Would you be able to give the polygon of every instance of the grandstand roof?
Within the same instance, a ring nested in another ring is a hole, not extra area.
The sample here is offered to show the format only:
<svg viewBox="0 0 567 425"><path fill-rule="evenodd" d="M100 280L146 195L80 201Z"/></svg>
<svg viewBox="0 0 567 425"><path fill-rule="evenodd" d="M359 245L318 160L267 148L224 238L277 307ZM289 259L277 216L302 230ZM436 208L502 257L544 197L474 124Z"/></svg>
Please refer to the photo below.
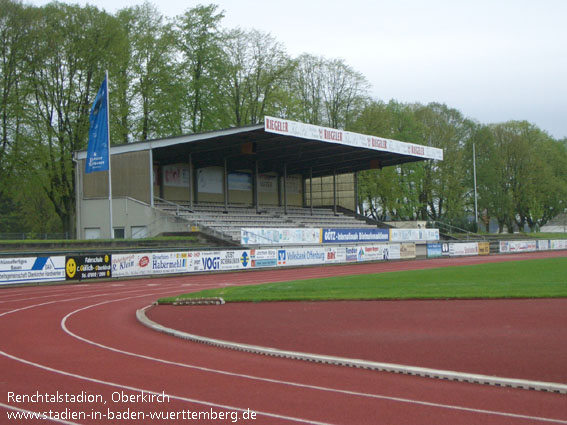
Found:
<svg viewBox="0 0 567 425"><path fill-rule="evenodd" d="M254 168L255 161L258 160L259 172L279 171L287 163L287 173L309 176L311 167L313 176L324 176L352 172L429 159L443 160L443 151L440 149L372 136L269 117L265 117L265 122L261 124L155 140L112 146L111 155L152 149L154 161L164 164L186 162L191 154L193 164L197 168L219 165L226 159L229 167L235 169ZM78 159L86 159L86 151L78 152Z"/></svg>

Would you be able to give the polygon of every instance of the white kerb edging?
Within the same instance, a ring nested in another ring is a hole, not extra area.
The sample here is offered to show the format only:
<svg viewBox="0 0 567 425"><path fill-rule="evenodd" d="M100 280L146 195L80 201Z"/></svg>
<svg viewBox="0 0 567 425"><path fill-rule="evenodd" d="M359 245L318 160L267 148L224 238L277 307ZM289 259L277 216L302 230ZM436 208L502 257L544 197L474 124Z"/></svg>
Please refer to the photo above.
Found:
<svg viewBox="0 0 567 425"><path fill-rule="evenodd" d="M232 342L200 336L165 327L153 321L146 316L146 311L153 306L150 305L136 311L137 320L144 325L156 331L194 342L240 351L276 357L351 367L416 376L462 382L531 390L567 394L567 384L562 384L492 376L442 370L411 366L377 362L316 354L305 353Z"/></svg>

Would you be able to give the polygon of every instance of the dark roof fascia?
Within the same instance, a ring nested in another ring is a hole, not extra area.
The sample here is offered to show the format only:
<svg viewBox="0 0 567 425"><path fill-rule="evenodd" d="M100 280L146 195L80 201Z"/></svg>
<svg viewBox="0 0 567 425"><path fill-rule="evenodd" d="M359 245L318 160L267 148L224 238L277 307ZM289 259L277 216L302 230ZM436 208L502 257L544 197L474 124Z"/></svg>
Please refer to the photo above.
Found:
<svg viewBox="0 0 567 425"><path fill-rule="evenodd" d="M236 127L228 129L213 131L202 133L198 133L168 138L150 140L111 146L111 155L149 150L166 147L174 145L190 143L210 139L257 131L265 129L263 122L262 124L240 127ZM87 150L76 151L76 159L86 159L87 154Z"/></svg>

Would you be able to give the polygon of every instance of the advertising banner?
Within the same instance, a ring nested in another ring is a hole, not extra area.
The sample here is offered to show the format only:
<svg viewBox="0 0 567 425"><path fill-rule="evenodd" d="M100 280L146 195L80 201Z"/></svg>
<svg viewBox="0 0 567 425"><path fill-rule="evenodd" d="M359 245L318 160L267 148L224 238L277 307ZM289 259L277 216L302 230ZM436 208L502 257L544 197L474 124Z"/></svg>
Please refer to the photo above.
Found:
<svg viewBox="0 0 567 425"><path fill-rule="evenodd" d="M416 242L439 241L439 229L390 229L390 241L396 242L400 242L411 241Z"/></svg>
<svg viewBox="0 0 567 425"><path fill-rule="evenodd" d="M550 241L548 240L537 240L537 249L538 251L542 251L549 250L550 248Z"/></svg>
<svg viewBox="0 0 567 425"><path fill-rule="evenodd" d="M354 262L358 261L358 251L357 247L346 247L345 250L346 262Z"/></svg>
<svg viewBox="0 0 567 425"><path fill-rule="evenodd" d="M346 247L325 247L325 263L346 263Z"/></svg>
<svg viewBox="0 0 567 425"><path fill-rule="evenodd" d="M321 229L315 228L241 228L241 243L245 245L266 245L301 244L319 244L321 236Z"/></svg>
<svg viewBox="0 0 567 425"><path fill-rule="evenodd" d="M479 255L479 248L477 242L471 242L467 243L449 243L449 256L456 256Z"/></svg>
<svg viewBox="0 0 567 425"><path fill-rule="evenodd" d="M252 174L245 172L234 172L228 174L228 184L229 190L246 191L252 191L253 184L252 181Z"/></svg>
<svg viewBox="0 0 567 425"><path fill-rule="evenodd" d="M277 187L277 183L278 179L276 175L264 174L260 174L258 179L259 183L258 191L262 193L277 193L278 188Z"/></svg>
<svg viewBox="0 0 567 425"><path fill-rule="evenodd" d="M164 186L175 187L189 187L190 181L190 171L188 165L168 165L163 167L163 180Z"/></svg>
<svg viewBox="0 0 567 425"><path fill-rule="evenodd" d="M143 253L137 254L116 254L112 255L112 277L118 277L152 275L152 253Z"/></svg>
<svg viewBox="0 0 567 425"><path fill-rule="evenodd" d="M222 251L201 251L198 256L194 256L191 262L192 266L192 271L196 272L217 271L221 271L221 259Z"/></svg>
<svg viewBox="0 0 567 425"><path fill-rule="evenodd" d="M511 253L530 252L537 251L537 243L534 239L534 241L500 241L500 253Z"/></svg>
<svg viewBox="0 0 567 425"><path fill-rule="evenodd" d="M479 255L490 255L490 243L488 242L478 242L478 251Z"/></svg>
<svg viewBox="0 0 567 425"><path fill-rule="evenodd" d="M188 253L184 252L170 252L168 253L153 253L151 260L151 274L160 274L183 273L190 272Z"/></svg>
<svg viewBox="0 0 567 425"><path fill-rule="evenodd" d="M206 193L221 194L224 192L223 189L224 184L223 180L223 176L224 170L220 167L205 167L197 170L197 188L200 193Z"/></svg>
<svg viewBox="0 0 567 425"><path fill-rule="evenodd" d="M283 266L296 266L309 265L324 264L326 257L326 253L325 249L321 247L322 248L300 248L282 249L278 250L278 265Z"/></svg>
<svg viewBox="0 0 567 425"><path fill-rule="evenodd" d="M251 268L251 258L249 250L244 250L240 251L221 251L220 262L221 270L242 270Z"/></svg>
<svg viewBox="0 0 567 425"><path fill-rule="evenodd" d="M401 244L381 244L379 245L373 245L360 247L358 251L358 261L384 261L401 258ZM414 247L416 245L411 245Z"/></svg>
<svg viewBox="0 0 567 425"><path fill-rule="evenodd" d="M389 229L370 228L352 229L330 228L322 229L322 243L342 243L365 242L384 242L389 240Z"/></svg>
<svg viewBox="0 0 567 425"><path fill-rule="evenodd" d="M442 257L443 253L442 252L442 244L440 243L428 243L427 246L427 257L430 258L437 258Z"/></svg>
<svg viewBox="0 0 567 425"><path fill-rule="evenodd" d="M424 158L443 160L443 150L441 149L388 139L324 127L277 118L265 116L265 131L278 134L293 136L325 142L370 149L396 153Z"/></svg>
<svg viewBox="0 0 567 425"><path fill-rule="evenodd" d="M551 249L556 250L562 250L567 249L567 239L562 239L564 240L552 240L550 241Z"/></svg>
<svg viewBox="0 0 567 425"><path fill-rule="evenodd" d="M36 282L48 282L61 281L65 280L65 256L54 256L52 257L33 257L11 258L0 258L0 285L7 284L14 284Z"/></svg>
<svg viewBox="0 0 567 425"><path fill-rule="evenodd" d="M100 255L76 256L69 256L65 257L65 266L66 280L85 280L107 278L112 278L111 268L112 270L111 255L105 254L98 254Z"/></svg>
<svg viewBox="0 0 567 425"><path fill-rule="evenodd" d="M278 250L274 249L263 249L261 250L250 250L251 265L253 268L272 267L276 266L278 262Z"/></svg>
<svg viewBox="0 0 567 425"><path fill-rule="evenodd" d="M404 243L400 245L400 258L403 259L411 259L416 258L416 247L415 243Z"/></svg>
<svg viewBox="0 0 567 425"><path fill-rule="evenodd" d="M401 244L389 244L389 248L388 257L387 259L394 260L401 259ZM407 255L408 253L408 249L406 248L405 254ZM415 243L413 246L415 247ZM410 252L411 254L411 249Z"/></svg>

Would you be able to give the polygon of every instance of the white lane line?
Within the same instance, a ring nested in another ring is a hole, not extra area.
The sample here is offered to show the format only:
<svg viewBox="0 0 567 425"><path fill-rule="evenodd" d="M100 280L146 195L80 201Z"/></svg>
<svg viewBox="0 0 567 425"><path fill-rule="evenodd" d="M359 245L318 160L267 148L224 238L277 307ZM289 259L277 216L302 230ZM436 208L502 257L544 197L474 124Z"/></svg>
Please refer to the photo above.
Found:
<svg viewBox="0 0 567 425"><path fill-rule="evenodd" d="M135 296L127 298L106 301L84 307L71 312L64 317L61 322L62 329L71 336L91 345L114 352L160 363L212 373L281 385L341 394L371 398L430 407L499 416L543 422L563 424L567 424L567 420L548 418L503 412L430 402L404 398L365 393L360 392L336 389L312 385L266 378L251 375L241 374L199 366L171 361L126 351L111 347L89 340L74 333L67 328L67 320L72 316L78 313L92 308L111 303L123 301L134 298L139 298Z"/></svg>
<svg viewBox="0 0 567 425"><path fill-rule="evenodd" d="M126 390L141 393L151 394L157 396L163 396L163 393L131 386L119 384L114 382L106 381L81 375L75 374L23 359L0 350L0 354L6 357L24 364L31 366L57 374L73 378L98 384ZM225 410L243 412L248 412L249 408L244 408L216 403L207 401L178 396L167 394L171 398L180 401L202 405ZM312 425L332 425L332 424L324 422L310 420L272 413L254 410L255 414L276 419L285 420Z"/></svg>
<svg viewBox="0 0 567 425"><path fill-rule="evenodd" d="M19 412L27 416L18 419L17 417L12 417L12 421L20 421L24 419L24 418L28 419L47 420L58 423L68 425L79 425L81 424L60 419L56 419L40 413L24 409L9 405L0 402L0 407L4 407L6 409Z"/></svg>

